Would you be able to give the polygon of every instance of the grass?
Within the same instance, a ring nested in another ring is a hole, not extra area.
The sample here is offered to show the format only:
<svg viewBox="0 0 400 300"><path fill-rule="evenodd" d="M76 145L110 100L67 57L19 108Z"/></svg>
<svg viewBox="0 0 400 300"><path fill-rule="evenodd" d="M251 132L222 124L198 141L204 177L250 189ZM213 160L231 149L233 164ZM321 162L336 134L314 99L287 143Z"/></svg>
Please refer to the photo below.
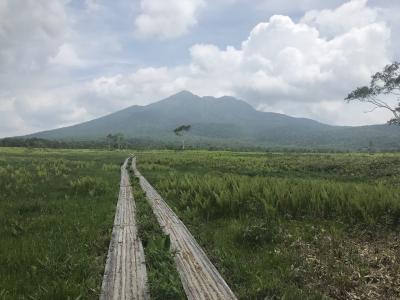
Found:
<svg viewBox="0 0 400 300"><path fill-rule="evenodd" d="M399 237L400 211L399 186L400 154L315 154L243 153L188 151L184 152L144 152L139 154L138 165L142 172L155 186L203 246L226 280L240 299L347 299L352 297L396 299L400 297L399 280L400 262Z"/></svg>
<svg viewBox="0 0 400 300"><path fill-rule="evenodd" d="M113 221L120 177L119 167L125 153L109 153L101 151L52 151L1 148L0 156L0 299L94 299L98 298Z"/></svg>
<svg viewBox="0 0 400 300"><path fill-rule="evenodd" d="M203 151L146 151L137 153L139 169L159 191L197 239L233 290L240 299L344 299L355 298L400 299L400 240L399 236L400 154L356 154L243 153ZM26 149L22 148L0 148L0 299L93 299L98 298L117 200L120 176L120 165L129 154L123 151ZM138 214L139 232L144 244L152 297L163 295L162 299L181 299L183 294L169 248L169 240L161 231L136 182L134 190Z"/></svg>
<svg viewBox="0 0 400 300"><path fill-rule="evenodd" d="M144 193L140 187L138 178L134 176L133 172L128 162L129 172L133 188L133 192L136 205L136 209L138 229L139 236L143 244L144 248L150 293L152 299L171 300L186 299L186 298L174 260L173 255L170 250L170 241L169 236L164 234L160 227L149 203L148 202Z"/></svg>
<svg viewBox="0 0 400 300"><path fill-rule="evenodd" d="M400 199L399 188L379 184L373 185L362 183L346 183L329 180L281 178L276 178L257 176L252 177L241 175L230 174L197 176L193 175L180 175L172 172L170 176L158 182L158 188L166 192L166 198L177 199L174 205L178 210L183 211L189 216L200 217L205 220L223 217L236 218L246 218L247 216L270 219L278 215L287 219L312 218L331 220L336 220L352 224L375 225L379 224L396 226L400 224Z"/></svg>

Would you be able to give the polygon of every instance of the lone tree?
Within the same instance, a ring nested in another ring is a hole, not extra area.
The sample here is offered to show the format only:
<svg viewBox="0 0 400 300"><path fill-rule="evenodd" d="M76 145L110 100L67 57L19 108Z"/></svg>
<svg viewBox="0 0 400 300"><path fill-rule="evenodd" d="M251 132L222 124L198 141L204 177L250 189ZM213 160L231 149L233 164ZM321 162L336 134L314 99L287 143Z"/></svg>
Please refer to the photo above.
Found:
<svg viewBox="0 0 400 300"><path fill-rule="evenodd" d="M121 133L117 133L116 135L117 145L119 150L121 150L122 145L124 141L124 135Z"/></svg>
<svg viewBox="0 0 400 300"><path fill-rule="evenodd" d="M182 150L186 149L185 148L184 136L184 132L188 132L191 128L191 125L182 125L174 129L174 133L178 136L181 136L182 138Z"/></svg>
<svg viewBox="0 0 400 300"><path fill-rule="evenodd" d="M110 134L107 135L106 138L108 145L109 150L111 150L111 148L113 148L116 146L120 151L123 142L124 140L124 136L122 133L118 133L114 135L110 133Z"/></svg>
<svg viewBox="0 0 400 300"><path fill-rule="evenodd" d="M390 124L400 125L400 62L395 62L386 66L382 72L378 72L371 77L371 81L369 86L365 86L359 87L350 93L345 99L347 102L356 101L373 104L374 106L373 111L377 108L383 108L388 110L393 114L393 118L387 122ZM397 105L391 105L386 101L393 97L396 99Z"/></svg>
<svg viewBox="0 0 400 300"><path fill-rule="evenodd" d="M115 140L113 135L111 133L107 135L106 138L108 146L108 149L111 150L112 146L113 148L114 142Z"/></svg>

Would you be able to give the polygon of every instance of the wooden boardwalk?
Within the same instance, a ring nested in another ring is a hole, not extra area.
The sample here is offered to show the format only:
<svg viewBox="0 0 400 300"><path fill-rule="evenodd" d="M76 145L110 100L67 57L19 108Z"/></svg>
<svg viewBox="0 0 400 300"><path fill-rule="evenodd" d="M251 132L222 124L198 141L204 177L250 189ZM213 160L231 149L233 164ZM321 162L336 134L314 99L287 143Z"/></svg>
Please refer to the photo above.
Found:
<svg viewBox="0 0 400 300"><path fill-rule="evenodd" d="M100 298L101 300L120 299L128 300L133 299L150 299L147 284L147 277L144 253L142 244L137 234L135 211L135 203L133 199L132 190L129 179L129 175L126 168L129 159L126 159L121 169L121 178L119 195L111 239L103 279Z"/></svg>
<svg viewBox="0 0 400 300"><path fill-rule="evenodd" d="M172 250L176 252L175 259L176 265L182 281L184 289L189 300L232 299L236 299L236 297L212 263L186 227L157 192L141 174L136 167L136 159L132 158L132 167L136 175L140 180L140 185L145 192L149 202L164 232L170 236Z"/></svg>

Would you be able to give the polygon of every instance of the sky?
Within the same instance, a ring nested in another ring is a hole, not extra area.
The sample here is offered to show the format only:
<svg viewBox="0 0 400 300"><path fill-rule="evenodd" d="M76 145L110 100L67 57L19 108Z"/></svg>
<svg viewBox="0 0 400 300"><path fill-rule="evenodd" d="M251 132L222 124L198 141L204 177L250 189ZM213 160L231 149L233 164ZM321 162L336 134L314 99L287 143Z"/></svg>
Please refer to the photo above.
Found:
<svg viewBox="0 0 400 300"><path fill-rule="evenodd" d="M344 97L355 88L369 83L370 76L391 62L400 60L400 43L397 38L400 32L400 0L297 0L54 0L0 0L0 137L20 135L80 123L134 105L145 105L162 99L182 90L188 90L200 96L234 96L249 103L258 110L283 113L293 116L310 118L332 125L362 125L383 123L390 118L390 113L380 110L370 112L371 106L345 103Z"/></svg>

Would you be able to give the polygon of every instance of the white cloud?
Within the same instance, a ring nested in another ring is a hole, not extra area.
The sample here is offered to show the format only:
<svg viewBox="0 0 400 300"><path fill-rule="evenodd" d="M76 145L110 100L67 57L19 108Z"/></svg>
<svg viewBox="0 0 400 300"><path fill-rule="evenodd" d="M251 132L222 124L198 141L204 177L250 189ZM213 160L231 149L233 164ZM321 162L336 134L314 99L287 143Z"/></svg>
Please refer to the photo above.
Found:
<svg viewBox="0 0 400 300"><path fill-rule="evenodd" d="M121 75L117 78L102 79L108 82L106 92L99 89L97 96L102 93L110 97L117 95L120 99L124 98L134 102L159 96L166 96L175 91L185 88L201 95L217 95L230 94L244 99L256 106L273 107L283 107L285 113L294 113L289 107L297 107L296 115L317 117L310 107L320 107L327 111L327 121L334 123L328 103L332 103L332 110L337 114L342 114L343 106L336 103L342 103L346 94L357 86L368 82L371 74L379 70L390 61L390 30L386 24L376 20L376 12L367 6L366 1L354 0L333 10L314 11L307 14L298 24L289 17L277 15L270 18L268 22L260 23L254 27L249 36L242 44L240 48L228 47L223 50L214 45L200 44L194 46L190 49L191 61L189 65L173 68L141 69L130 75ZM360 110L360 117L344 118L336 118L350 124L362 123L372 119L362 115ZM341 31L332 32L331 28L335 28L335 19ZM120 84L115 84L111 79L116 80ZM292 103L286 106L282 103Z"/></svg>
<svg viewBox="0 0 400 300"><path fill-rule="evenodd" d="M54 84L57 80L55 74L60 76L63 67L68 66L82 64L75 52L73 46L65 42L70 34L70 27L63 0L45 1L0 0L0 85L1 89L0 102L0 117L1 121L0 136L8 136L24 134L58 125L70 124L80 121L84 118L84 114L77 115L81 109L72 97L68 104L63 93L58 94L55 90L47 91L45 86ZM62 67L56 70L55 66Z"/></svg>
<svg viewBox="0 0 400 300"><path fill-rule="evenodd" d="M50 93L44 92L40 92L28 94L23 94L15 98L13 102L13 108L25 122L32 125L37 128L44 128L50 124L54 124L57 123L62 126L69 125L92 116L87 111L87 110L72 98L73 93L68 93L64 90L57 90Z"/></svg>
<svg viewBox="0 0 400 300"><path fill-rule="evenodd" d="M268 13L277 14L277 13L284 14L298 13L300 11L318 10L319 9L334 8L346 2L346 0L295 0L297 1L289 0L255 0L257 7ZM245 0L235 0L238 1L247 1Z"/></svg>
<svg viewBox="0 0 400 300"><path fill-rule="evenodd" d="M26 0L1 0L0 11L0 72L22 71L27 72L39 70L47 63L49 57L55 54L63 40L67 34L67 19L63 0L46 1Z"/></svg>
<svg viewBox="0 0 400 300"><path fill-rule="evenodd" d="M136 32L137 36L146 38L151 37L162 39L169 39L178 37L186 33L190 27L196 24L198 11L202 8L205 3L204 0L140 0L140 7L141 11L135 20Z"/></svg>
<svg viewBox="0 0 400 300"><path fill-rule="evenodd" d="M243 59L246 63L237 72L247 73L248 82L247 87L260 99L256 99L250 94L243 93L241 84L232 86L235 93L254 101L268 102L279 101L284 98L302 102L319 101L327 96L334 99L344 97L345 92L366 81L373 72L378 70L389 61L388 52L388 44L390 37L390 32L384 23L371 23L361 27L355 27L330 39L322 37L317 29L306 24L293 22L289 17L281 16L274 16L266 23L260 23L252 31L248 39L242 45ZM280 82L281 89L268 88L272 81ZM258 82L255 86L251 82Z"/></svg>
<svg viewBox="0 0 400 300"><path fill-rule="evenodd" d="M368 0L353 0L348 2L333 10L328 10L326 9L321 11L313 10L306 13L300 22L316 27L322 35L333 36L344 33L355 28L361 28L375 22L377 18L377 11L367 6Z"/></svg>
<svg viewBox="0 0 400 300"><path fill-rule="evenodd" d="M66 43L64 44L63 44L59 47L58 52L54 57L49 57L49 62L53 64L60 65L67 67L82 67L86 65L86 64L78 55L73 45Z"/></svg>
<svg viewBox="0 0 400 300"><path fill-rule="evenodd" d="M94 69L89 74L93 79L62 85L60 80L45 68L54 69L81 71L78 67L86 65L77 53L91 54L72 42L70 38L70 27L62 0L53 0L51 4L32 0L0 0L0 85L2 89L0 96L0 136L7 136L66 125L87 120L135 104L147 104L184 89L190 90L198 95L233 95L245 100L262 110L269 110L297 116L307 117L336 124L364 124L384 122L387 116L384 112L364 113L368 108L357 104L347 105L343 100L347 93L359 85L368 83L370 75L391 61L391 31L377 9L368 7L366 1L354 0L335 9L309 12L297 22L288 16L276 15L255 26L239 47L228 46L224 50L213 44L196 44L190 48L189 63L173 67L142 67L130 73L118 71L98 75L99 70ZM196 16L204 1L167 1L143 1L140 16L150 21L137 25L137 33L143 37L172 38L184 33L196 22Z"/></svg>
<svg viewBox="0 0 400 300"><path fill-rule="evenodd" d="M14 99L10 97L5 98L1 97L0 100L0 112L1 120L0 133L0 137L5 136L9 136L13 135L22 134L32 129L31 127L26 125L19 115L14 111L13 106Z"/></svg>
<svg viewBox="0 0 400 300"><path fill-rule="evenodd" d="M10 136L30 133L51 128L70 125L90 119L95 116L90 114L86 108L77 100L82 92L81 87L76 86L65 89L64 88L48 91L42 91L25 93L21 93L17 96L0 98L0 114L2 121L0 128L0 136Z"/></svg>
<svg viewBox="0 0 400 300"><path fill-rule="evenodd" d="M157 100L166 95L170 95L185 88L185 83L178 70L171 70L165 67L155 68L143 68L132 74L128 75L119 74L114 76L102 77L93 80L86 85L84 95L80 96L83 102L93 112L97 115L101 115L114 110L124 108L132 104L145 105ZM92 106L93 102L102 104L98 105Z"/></svg>
<svg viewBox="0 0 400 300"><path fill-rule="evenodd" d="M372 113L367 113L370 111L371 107L366 104L358 103L352 103L348 104L341 99L337 100L322 100L318 102L309 103L305 104L300 102L282 101L278 103L266 104L260 104L257 109L264 111L288 114L297 117L307 117L318 121L335 125L354 124L379 124L384 122L392 117L391 113L385 110L377 110Z"/></svg>

